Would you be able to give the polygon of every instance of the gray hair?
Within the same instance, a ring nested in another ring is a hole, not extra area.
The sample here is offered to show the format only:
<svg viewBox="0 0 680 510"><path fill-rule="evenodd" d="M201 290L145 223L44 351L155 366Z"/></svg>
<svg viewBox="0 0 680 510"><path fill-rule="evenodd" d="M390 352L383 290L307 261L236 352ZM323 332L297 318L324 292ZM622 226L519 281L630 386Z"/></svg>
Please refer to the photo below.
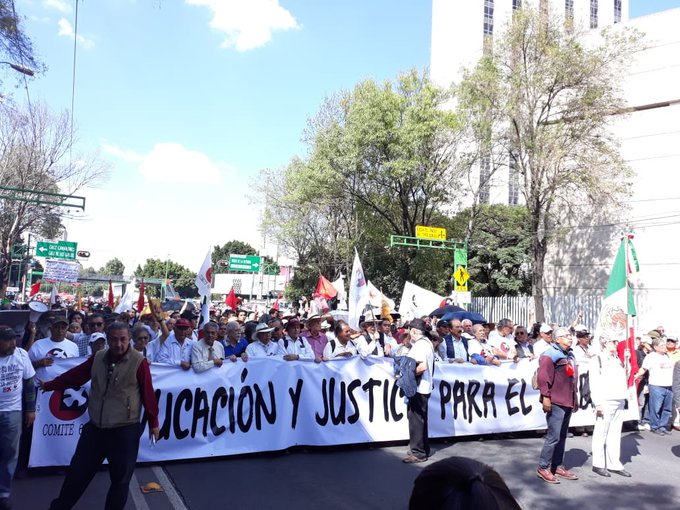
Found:
<svg viewBox="0 0 680 510"><path fill-rule="evenodd" d="M496 326L498 330L499 329L506 327L512 327L512 320L507 318L502 318L504 319L499 320Z"/></svg>
<svg viewBox="0 0 680 510"><path fill-rule="evenodd" d="M213 329L216 331L218 330L218 326L217 323L213 322L208 322L204 324L202 330L205 332L209 330L209 329Z"/></svg>
<svg viewBox="0 0 680 510"><path fill-rule="evenodd" d="M554 330L554 334L553 335L555 339L563 337L568 337L572 336L568 328L564 327L559 327Z"/></svg>
<svg viewBox="0 0 680 510"><path fill-rule="evenodd" d="M659 338L653 338L652 341L652 347L656 347L662 344L665 344L665 342L663 338L657 337Z"/></svg>
<svg viewBox="0 0 680 510"><path fill-rule="evenodd" d="M472 321L468 319L463 319L461 322L461 323L463 326L472 325Z"/></svg>
<svg viewBox="0 0 680 510"><path fill-rule="evenodd" d="M226 328L228 333L234 330L240 330L241 326L237 321L231 321L226 324Z"/></svg>

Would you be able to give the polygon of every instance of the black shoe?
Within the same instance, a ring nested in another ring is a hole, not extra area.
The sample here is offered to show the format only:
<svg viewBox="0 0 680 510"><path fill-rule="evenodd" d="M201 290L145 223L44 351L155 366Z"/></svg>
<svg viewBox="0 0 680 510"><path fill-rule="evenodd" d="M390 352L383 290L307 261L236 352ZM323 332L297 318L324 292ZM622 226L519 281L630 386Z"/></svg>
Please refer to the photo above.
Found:
<svg viewBox="0 0 680 510"><path fill-rule="evenodd" d="M601 476L605 477L609 477L611 476L609 472L606 468L602 468L594 467L593 466L592 471Z"/></svg>
<svg viewBox="0 0 680 510"><path fill-rule="evenodd" d="M624 469L620 470L609 470L610 473L614 473L627 478L630 478L632 475Z"/></svg>
<svg viewBox="0 0 680 510"><path fill-rule="evenodd" d="M8 497L2 497L4 498L0 498L0 510L12 510L12 508L10 500Z"/></svg>

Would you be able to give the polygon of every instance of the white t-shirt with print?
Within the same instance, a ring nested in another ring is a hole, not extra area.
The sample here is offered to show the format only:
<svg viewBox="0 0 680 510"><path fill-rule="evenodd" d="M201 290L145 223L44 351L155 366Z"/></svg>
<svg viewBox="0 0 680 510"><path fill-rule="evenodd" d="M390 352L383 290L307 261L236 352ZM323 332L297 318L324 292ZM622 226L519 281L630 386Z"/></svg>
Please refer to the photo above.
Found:
<svg viewBox="0 0 680 510"><path fill-rule="evenodd" d="M22 402L23 380L31 378L35 375L35 371L29 358L28 353L23 349L17 347L12 355L0 357L0 410L5 411L21 411L22 407Z"/></svg>
<svg viewBox="0 0 680 510"><path fill-rule="evenodd" d="M420 378L418 385L417 392L421 394L428 394L432 393L434 364L434 353L433 346L430 340L424 337L415 342L407 355L409 357L415 360L417 364L421 362L425 363L427 368Z"/></svg>
<svg viewBox="0 0 680 510"><path fill-rule="evenodd" d="M41 367L36 370L37 377L42 381L48 381L54 379L64 371L57 368L58 360L65 358L79 357L79 348L75 343L67 339L57 342L48 337L35 342L28 352L29 357L32 362L36 362L47 357L55 359L54 365L47 367Z"/></svg>

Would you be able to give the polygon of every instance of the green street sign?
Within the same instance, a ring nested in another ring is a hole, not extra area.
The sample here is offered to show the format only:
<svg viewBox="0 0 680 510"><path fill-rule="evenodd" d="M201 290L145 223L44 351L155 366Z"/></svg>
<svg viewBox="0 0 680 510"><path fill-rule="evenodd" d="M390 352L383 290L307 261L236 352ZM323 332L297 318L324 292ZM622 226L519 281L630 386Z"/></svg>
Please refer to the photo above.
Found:
<svg viewBox="0 0 680 510"><path fill-rule="evenodd" d="M36 256L41 257L56 259L71 260L75 260L77 251L77 242L61 241L56 242L42 241L38 241L36 249Z"/></svg>
<svg viewBox="0 0 680 510"><path fill-rule="evenodd" d="M240 271L256 273L260 271L261 261L261 257L257 256L243 255L238 255L230 254L229 261L229 270L234 271Z"/></svg>

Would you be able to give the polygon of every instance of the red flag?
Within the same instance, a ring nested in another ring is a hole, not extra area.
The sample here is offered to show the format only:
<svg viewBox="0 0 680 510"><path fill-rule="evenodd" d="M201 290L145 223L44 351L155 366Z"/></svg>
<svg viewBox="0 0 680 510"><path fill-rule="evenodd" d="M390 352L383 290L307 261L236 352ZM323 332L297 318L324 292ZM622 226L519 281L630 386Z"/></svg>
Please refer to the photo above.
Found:
<svg viewBox="0 0 680 510"><path fill-rule="evenodd" d="M141 283L139 289L139 295L137 305L137 312L141 314L144 308L145 300L145 288L144 281L142 278Z"/></svg>
<svg viewBox="0 0 680 510"><path fill-rule="evenodd" d="M232 310L236 311L238 307L238 303L233 286L229 293L225 298L225 304L231 308Z"/></svg>
<svg viewBox="0 0 680 510"><path fill-rule="evenodd" d="M332 299L337 295L337 291L330 281L320 274L315 293L321 296L326 299Z"/></svg>
<svg viewBox="0 0 680 510"><path fill-rule="evenodd" d="M112 285L112 281L110 279L109 281L108 301L108 303L109 307L113 308L114 306L114 298Z"/></svg>
<svg viewBox="0 0 680 510"><path fill-rule="evenodd" d="M32 284L30 290L29 297L31 297L39 293L40 292L41 280L38 280L36 283Z"/></svg>

